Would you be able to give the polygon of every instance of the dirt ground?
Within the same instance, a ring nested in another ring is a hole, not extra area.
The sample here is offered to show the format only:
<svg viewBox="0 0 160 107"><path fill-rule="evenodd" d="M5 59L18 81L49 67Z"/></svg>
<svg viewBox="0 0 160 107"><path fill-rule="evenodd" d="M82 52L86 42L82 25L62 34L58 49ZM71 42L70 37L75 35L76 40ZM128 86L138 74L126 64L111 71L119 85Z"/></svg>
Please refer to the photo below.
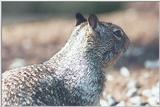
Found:
<svg viewBox="0 0 160 107"><path fill-rule="evenodd" d="M159 99L157 102L153 103L155 100L149 102L149 96L143 94L145 89L151 90L156 84L160 84L160 80L159 79L160 75L159 68L159 45L158 12L158 4L150 5L144 5L148 8L149 7L153 9L151 11L150 9L146 10L139 7L142 7L133 3L132 5L128 5L125 10L112 13L108 14L101 14L97 15L101 20L114 23L122 27L131 40L131 45L127 52L120 59L111 69L105 69L107 79L105 88L103 94L103 99L108 101L107 104L103 102L102 106L106 104L111 105L115 105L109 103L108 95L112 96L112 100L121 106L123 106L123 100L125 103L125 105L137 105L131 102L130 99L131 99L135 102L141 102L140 106L155 105L160 105ZM40 63L47 60L63 47L67 40L75 24L74 18L65 20L60 18L49 19L51 20L42 21L38 21L9 25L2 26L2 72L9 69L13 68L16 66L21 66L28 65L36 63ZM131 90L136 88L136 94L126 96L129 90ZM130 82L134 84L131 89L127 86ZM160 91L156 90L158 96ZM141 100L139 101L137 96L139 96ZM135 98L136 100L132 99Z"/></svg>

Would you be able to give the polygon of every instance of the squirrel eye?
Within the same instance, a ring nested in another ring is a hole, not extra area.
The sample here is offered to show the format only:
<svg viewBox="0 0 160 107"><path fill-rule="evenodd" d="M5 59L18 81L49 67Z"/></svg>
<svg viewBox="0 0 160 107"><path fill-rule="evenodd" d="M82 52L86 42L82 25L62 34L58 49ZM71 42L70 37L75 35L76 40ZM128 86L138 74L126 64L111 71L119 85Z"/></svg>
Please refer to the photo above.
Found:
<svg viewBox="0 0 160 107"><path fill-rule="evenodd" d="M113 33L116 39L121 40L121 38L123 34L121 30L119 29L115 29L114 28Z"/></svg>

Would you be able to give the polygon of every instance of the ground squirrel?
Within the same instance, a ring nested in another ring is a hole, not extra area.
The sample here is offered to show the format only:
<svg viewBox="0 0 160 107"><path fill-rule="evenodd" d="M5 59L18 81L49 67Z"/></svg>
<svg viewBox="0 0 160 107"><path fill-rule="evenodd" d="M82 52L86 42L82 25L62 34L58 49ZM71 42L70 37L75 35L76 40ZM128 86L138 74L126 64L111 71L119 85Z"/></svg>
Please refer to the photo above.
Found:
<svg viewBox="0 0 160 107"><path fill-rule="evenodd" d="M97 16L91 14L86 20L80 13L76 13L76 24L70 37L68 41L64 47L60 51L47 61L43 63L28 66L7 71L2 74L2 105L46 105L50 106L53 105L57 106L62 105L97 105L99 102L100 96L103 89L105 78L104 72L102 70L103 67L110 64L116 60L125 52L129 44L129 40L127 36L123 30L118 26L112 23L102 22L98 20Z"/></svg>

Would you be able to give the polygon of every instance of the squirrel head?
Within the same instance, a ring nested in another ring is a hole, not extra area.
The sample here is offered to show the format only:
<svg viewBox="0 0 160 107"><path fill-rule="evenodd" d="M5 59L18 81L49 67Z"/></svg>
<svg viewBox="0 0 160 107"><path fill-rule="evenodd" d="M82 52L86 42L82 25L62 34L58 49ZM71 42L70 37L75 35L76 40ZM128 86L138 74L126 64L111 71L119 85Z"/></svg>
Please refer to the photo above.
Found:
<svg viewBox="0 0 160 107"><path fill-rule="evenodd" d="M76 16L76 25L74 30L72 33L76 43L82 46L78 49L85 49L86 52L90 53L90 55L100 58L103 65L107 65L113 63L111 62L115 62L118 58L120 56L126 51L128 47L130 42L129 39L126 34L122 29L122 28L116 25L111 23L103 22L99 21L99 20L96 15L91 14L88 18L89 19L85 19L83 15L79 13L77 13Z"/></svg>

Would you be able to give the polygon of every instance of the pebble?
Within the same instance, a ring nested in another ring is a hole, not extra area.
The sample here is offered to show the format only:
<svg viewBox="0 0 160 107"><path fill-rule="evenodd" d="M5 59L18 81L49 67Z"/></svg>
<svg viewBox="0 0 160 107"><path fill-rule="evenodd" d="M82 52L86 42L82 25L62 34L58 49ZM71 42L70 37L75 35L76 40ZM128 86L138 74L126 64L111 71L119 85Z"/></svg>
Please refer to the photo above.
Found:
<svg viewBox="0 0 160 107"><path fill-rule="evenodd" d="M135 97L131 97L129 100L129 102L133 104L133 105L137 105L137 106L141 105L142 101L140 96L133 96Z"/></svg>
<svg viewBox="0 0 160 107"><path fill-rule="evenodd" d="M123 66L120 70L121 75L125 77L129 77L130 75L130 70L129 72L128 68L124 67Z"/></svg>
<svg viewBox="0 0 160 107"><path fill-rule="evenodd" d="M125 101L123 101L119 102L116 106L119 106L124 107L125 105Z"/></svg>
<svg viewBox="0 0 160 107"><path fill-rule="evenodd" d="M160 91L159 86L159 82L155 85L157 86L153 86L151 90L152 97L150 98L153 99L154 99L156 104L160 103L160 93L159 95Z"/></svg>
<svg viewBox="0 0 160 107"><path fill-rule="evenodd" d="M160 87L158 83L157 82L156 86L153 86L151 91L153 92L151 92L153 96L157 96L158 95L159 97L159 94L156 93L160 93L159 89Z"/></svg>
<svg viewBox="0 0 160 107"><path fill-rule="evenodd" d="M113 76L110 74L107 75L107 80L109 81L113 81Z"/></svg>
<svg viewBox="0 0 160 107"><path fill-rule="evenodd" d="M106 100L102 99L100 99L100 105L103 106L109 106L109 105Z"/></svg>
<svg viewBox="0 0 160 107"><path fill-rule="evenodd" d="M159 91L159 87L154 86L151 90L152 95L155 96L159 95L160 94L156 94L160 92L157 91Z"/></svg>
<svg viewBox="0 0 160 107"><path fill-rule="evenodd" d="M160 93L159 90L159 81L157 84L150 89L146 89L142 91L142 95L148 97L148 103L153 106L154 106L159 103L160 103L159 99L160 101L160 95L157 93Z"/></svg>
<svg viewBox="0 0 160 107"><path fill-rule="evenodd" d="M26 61L25 60L20 58L17 58L13 60L9 67L11 69L19 67L22 67L26 65Z"/></svg>
<svg viewBox="0 0 160 107"><path fill-rule="evenodd" d="M127 97L132 97L136 95L137 93L137 88L131 88L131 90L130 88L126 94Z"/></svg>
<svg viewBox="0 0 160 107"><path fill-rule="evenodd" d="M156 97L149 97L147 101L148 101L148 103L152 106L156 106L157 105L157 101Z"/></svg>
<svg viewBox="0 0 160 107"><path fill-rule="evenodd" d="M137 82L137 81L132 79L131 81L130 79L127 85L128 90L129 89L134 88L139 88L139 86Z"/></svg>
<svg viewBox="0 0 160 107"><path fill-rule="evenodd" d="M152 95L150 91L152 90L146 89L142 91L142 95L147 97L151 97Z"/></svg>
<svg viewBox="0 0 160 107"><path fill-rule="evenodd" d="M109 95L107 95L107 101L110 106L117 104L117 102L113 96Z"/></svg>

